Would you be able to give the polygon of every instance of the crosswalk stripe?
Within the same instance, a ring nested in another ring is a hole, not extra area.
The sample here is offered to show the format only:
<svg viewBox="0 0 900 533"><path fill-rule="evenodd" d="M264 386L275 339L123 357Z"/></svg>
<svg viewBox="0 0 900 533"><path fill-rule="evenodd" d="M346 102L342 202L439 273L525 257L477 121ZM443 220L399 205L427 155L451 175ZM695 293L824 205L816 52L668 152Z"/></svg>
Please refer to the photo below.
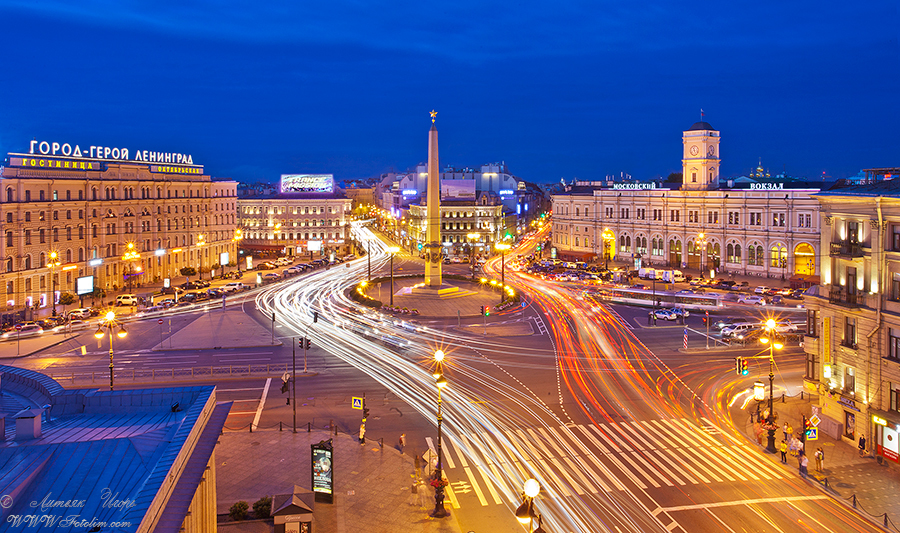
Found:
<svg viewBox="0 0 900 533"><path fill-rule="evenodd" d="M651 472L667 486L673 486L673 483L656 469L652 468L643 452L631 452L628 454L623 454L627 461L629 455L635 460L634 462L630 461L637 469L639 463L648 466L647 470L642 472L647 479L657 487L661 486L655 482L654 477L649 475Z"/></svg>
<svg viewBox="0 0 900 533"><path fill-rule="evenodd" d="M669 453L675 458L679 461L682 466L687 469L694 473L696 479L700 479L702 483L707 484L711 483L711 480L698 471L691 462L683 457L680 457L678 453L681 449L677 448L672 448Z"/></svg>
<svg viewBox="0 0 900 533"><path fill-rule="evenodd" d="M670 476L674 481L680 485L686 485L687 482L682 480L669 469L671 467L675 467L684 478L690 481L691 477L687 475L677 466L678 465L667 458L661 450L648 450L646 453L648 457L652 460Z"/></svg>
<svg viewBox="0 0 900 533"><path fill-rule="evenodd" d="M621 447L621 449L627 452L635 451L630 443L620 435L618 431L609 431L609 436L617 442ZM612 422L604 426L612 429L618 429L615 423Z"/></svg>
<svg viewBox="0 0 900 533"><path fill-rule="evenodd" d="M457 445L453 445L452 441L448 440L450 446L446 446L447 450L445 453L448 457L451 448L455 451L459 458L460 465L465 468L469 466L465 454L459 449ZM464 435L460 435L460 439L464 439Z"/></svg>
<svg viewBox="0 0 900 533"><path fill-rule="evenodd" d="M761 472L766 479L784 479L780 471L771 465L756 457L752 450L744 445L739 446L732 446L726 448L729 454L735 457L738 463L748 464L759 472Z"/></svg>
<svg viewBox="0 0 900 533"><path fill-rule="evenodd" d="M722 455L729 461L736 465L743 467L743 471L746 472L746 475L757 481L761 481L762 479L755 471L757 469L750 467L743 457L737 456L726 446L722 446L719 450ZM773 479L766 474L762 474L765 479Z"/></svg>
<svg viewBox="0 0 900 533"><path fill-rule="evenodd" d="M475 467L480 472L488 490L497 505L503 502L502 501L497 493L493 483L491 481L490 476L487 475L483 467L476 462ZM472 456L473 458L484 457L483 455L476 455L474 449L469 443L468 437L461 433L460 438L464 446Z"/></svg>
<svg viewBox="0 0 900 533"><path fill-rule="evenodd" d="M694 448L679 448L674 451L676 451L688 458L694 458L693 463L695 466L702 470L715 481L720 483L724 481L719 475L720 472L716 472L716 468L714 465L711 471L702 460L698 460L699 456Z"/></svg>
<svg viewBox="0 0 900 533"><path fill-rule="evenodd" d="M470 467L463 467L464 470L469 480L470 484L475 492L482 506L486 506L488 505L487 501L484 496L480 487L471 471Z"/></svg>
<svg viewBox="0 0 900 533"><path fill-rule="evenodd" d="M641 434L641 432L637 430L628 423L627 422L623 422L618 425L624 430L631 435L637 440L641 442L644 450L654 449L656 447L654 445L646 441Z"/></svg>
<svg viewBox="0 0 900 533"><path fill-rule="evenodd" d="M583 443L572 433L570 428L566 427L564 432L562 427L558 433L554 428L548 429L562 442L572 442L582 451L582 459L586 457L590 461L596 466L597 470L592 472L595 480L605 492L610 492L611 488L608 486L600 475L600 472L604 473L618 489L625 490L625 488L618 479L610 473L608 468L597 460L595 454L585 447ZM561 436L567 433L571 433L572 437L568 441Z"/></svg>
<svg viewBox="0 0 900 533"><path fill-rule="evenodd" d="M569 483L569 486L579 495L585 495L584 491L581 487L581 485L574 480L569 473L569 469L563 467L558 459L554 457L550 457L549 460L556 466L558 470L566 479ZM574 465L571 465L573 470L575 469ZM591 492L597 492L595 490Z"/></svg>
<svg viewBox="0 0 900 533"><path fill-rule="evenodd" d="M521 430L517 430L518 438L531 450L532 454L527 454L523 452L523 456L527 457L531 456L533 461L539 463L544 469L540 472L551 478L549 479L554 482L559 493L566 497L570 497L572 494L565 485L548 466L546 462L541 458L540 453L529 441ZM510 438L515 446L521 450L516 443L517 437L513 435L510 431L504 431Z"/></svg>
<svg viewBox="0 0 900 533"><path fill-rule="evenodd" d="M529 432L536 438L538 442L546 442L557 452L560 458L568 464L569 469L562 469L563 475L569 480L573 487L580 496L584 494L579 487L584 486L592 493L597 493L597 489L592 485L582 473L580 468L576 466L564 451L557 446L555 439L552 439L542 427L537 429L543 438L539 437L529 428ZM568 473L573 472L581 479L582 483L576 483ZM545 446L541 446L546 450L549 452Z"/></svg>
<svg viewBox="0 0 900 533"><path fill-rule="evenodd" d="M688 447L705 447L707 444L697 439L695 431L687 429L681 425L679 419L665 419L663 422L670 430L678 433L688 445Z"/></svg>
<svg viewBox="0 0 900 533"><path fill-rule="evenodd" d="M716 439L705 430L697 426L691 421L687 419L676 419L677 422L687 427L692 431L695 431L699 438L704 441L710 446L722 446L722 443Z"/></svg>
<svg viewBox="0 0 900 533"><path fill-rule="evenodd" d="M721 466L714 463L706 456L699 451L705 449L694 446L690 446L679 450L694 457L695 464L702 468L713 478L720 482L722 481L719 475L732 482L737 480L728 473L721 470ZM690 440L684 429L677 425L673 424L668 424L673 431ZM706 468L706 466L710 466L712 470Z"/></svg>
<svg viewBox="0 0 900 533"><path fill-rule="evenodd" d="M594 445L599 449L604 451L604 455L612 461L634 484L643 489L647 489L647 485L636 476L619 461L614 454L610 453L600 441L591 433L587 427L578 425L579 430L583 432Z"/></svg>
<svg viewBox="0 0 900 533"><path fill-rule="evenodd" d="M524 480L531 477L520 463L516 459L515 453L505 444L501 438L495 436L493 439L487 432L480 432L484 442L497 442L503 448L505 455L501 456L500 466L506 471L510 480L520 479ZM517 476L512 469L513 467L520 474ZM509 462L506 461L508 457ZM512 491L515 493L518 491Z"/></svg>
<svg viewBox="0 0 900 533"><path fill-rule="evenodd" d="M588 427L595 433L608 443L612 448L616 452L624 452L621 448L607 436L605 432L600 430L594 425L590 425L586 427Z"/></svg>
<svg viewBox="0 0 900 533"><path fill-rule="evenodd" d="M685 448L690 446L688 444L681 440L680 436L675 433L671 432L668 427L666 427L662 421L654 419L650 421L653 425L660 429L658 430L668 436L667 440L672 448ZM671 445L673 441L677 443L677 445Z"/></svg>
<svg viewBox="0 0 900 533"><path fill-rule="evenodd" d="M671 445L665 436L659 432L659 430L648 421L641 421L641 426L645 429L648 434L655 436L654 440L657 444L659 448L663 449L667 449L672 447Z"/></svg>
<svg viewBox="0 0 900 533"><path fill-rule="evenodd" d="M455 464L452 459L452 457L448 457L448 454L442 452L442 460L447 460L445 461L449 464L443 467L453 469L455 468ZM435 446L431 437L430 436L425 438L426 441L431 452L436 455L437 453Z"/></svg>
<svg viewBox="0 0 900 533"><path fill-rule="evenodd" d="M717 464L719 464L721 468L726 468L742 481L749 481L750 477L746 477L752 474L742 472L740 469L735 468L735 463L722 451L722 447L718 446L711 446L706 449L718 456ZM754 475L753 478L758 479Z"/></svg>
<svg viewBox="0 0 900 533"><path fill-rule="evenodd" d="M561 443L562 441L557 435L557 439L554 439L549 436L547 431L543 428L537 428L537 430L542 436L544 441L548 443L557 452L558 456L562 457L567 455L557 444L557 440L560 440ZM553 428L550 428L550 431L553 431Z"/></svg>

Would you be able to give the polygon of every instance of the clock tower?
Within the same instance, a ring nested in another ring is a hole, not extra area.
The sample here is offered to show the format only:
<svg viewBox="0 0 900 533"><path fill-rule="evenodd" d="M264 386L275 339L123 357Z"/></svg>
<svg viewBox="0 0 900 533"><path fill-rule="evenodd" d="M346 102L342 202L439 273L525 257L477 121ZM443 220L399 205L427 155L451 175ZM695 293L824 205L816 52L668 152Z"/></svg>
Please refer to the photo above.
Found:
<svg viewBox="0 0 900 533"><path fill-rule="evenodd" d="M718 188L718 182L720 162L719 144L720 140L720 132L714 129L709 123L700 121L694 124L688 130L683 132L683 183L682 190L708 190Z"/></svg>

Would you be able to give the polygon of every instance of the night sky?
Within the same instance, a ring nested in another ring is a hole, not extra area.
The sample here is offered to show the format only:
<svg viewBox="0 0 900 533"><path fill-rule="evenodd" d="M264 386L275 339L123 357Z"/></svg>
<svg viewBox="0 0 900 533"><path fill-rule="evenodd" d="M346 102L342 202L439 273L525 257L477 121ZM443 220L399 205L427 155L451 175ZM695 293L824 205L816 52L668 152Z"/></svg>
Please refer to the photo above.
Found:
<svg viewBox="0 0 900 533"><path fill-rule="evenodd" d="M744 175L762 158L763 167L795 176L850 176L862 168L900 165L900 99L899 2L891 0L856 2L815 1L658 2L584 1L538 2L455 1L451 2L239 1L0 0L4 75L0 85L0 153L27 151L30 139L191 154L212 176L247 181L275 181L283 173L333 173L338 180L372 177L385 172L406 170L427 159L428 110L437 109L442 166L471 167L504 160L512 173L528 181L548 182L566 178L595 179L624 172L645 180L681 171L681 133L704 115L722 133L722 177Z"/></svg>

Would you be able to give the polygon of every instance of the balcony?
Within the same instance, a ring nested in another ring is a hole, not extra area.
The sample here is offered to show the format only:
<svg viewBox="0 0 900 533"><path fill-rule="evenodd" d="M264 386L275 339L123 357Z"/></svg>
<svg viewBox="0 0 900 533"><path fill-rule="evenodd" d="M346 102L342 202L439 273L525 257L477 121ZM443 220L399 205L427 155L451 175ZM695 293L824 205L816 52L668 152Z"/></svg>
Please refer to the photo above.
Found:
<svg viewBox="0 0 900 533"><path fill-rule="evenodd" d="M857 242L843 241L844 242L832 243L830 245L830 255L833 256L856 257L863 257L864 253L861 244Z"/></svg>
<svg viewBox="0 0 900 533"><path fill-rule="evenodd" d="M832 286L829 292L829 302L838 305L850 308L858 308L858 293L855 292L851 293L844 287L840 286Z"/></svg>

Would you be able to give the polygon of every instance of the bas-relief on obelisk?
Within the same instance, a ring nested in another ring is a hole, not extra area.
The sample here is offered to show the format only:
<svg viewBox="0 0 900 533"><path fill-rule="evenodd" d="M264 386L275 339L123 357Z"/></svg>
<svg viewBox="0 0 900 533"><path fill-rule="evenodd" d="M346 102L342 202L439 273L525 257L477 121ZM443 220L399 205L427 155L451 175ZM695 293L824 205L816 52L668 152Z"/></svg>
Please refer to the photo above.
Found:
<svg viewBox="0 0 900 533"><path fill-rule="evenodd" d="M434 289L440 289L442 285L442 248L441 237L440 188L438 154L438 134L435 123L436 113L433 109L430 113L432 121L432 125L429 133L428 156L428 169L426 219L427 220L425 250L425 286Z"/></svg>

